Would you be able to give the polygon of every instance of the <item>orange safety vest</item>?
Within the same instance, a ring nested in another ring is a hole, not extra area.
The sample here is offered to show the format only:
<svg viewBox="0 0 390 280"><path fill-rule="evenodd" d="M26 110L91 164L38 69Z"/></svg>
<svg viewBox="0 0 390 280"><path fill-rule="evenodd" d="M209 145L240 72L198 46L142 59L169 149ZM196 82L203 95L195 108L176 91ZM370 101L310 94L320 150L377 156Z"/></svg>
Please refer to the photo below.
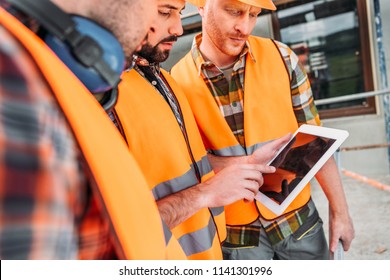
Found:
<svg viewBox="0 0 390 280"><path fill-rule="evenodd" d="M198 170L202 182L214 175L205 150L194 118L184 95L167 72L161 70L176 96L182 113L189 142L185 141L179 125L169 105L155 88L134 69L122 75L122 81L119 87L119 97L115 109L121 124L130 149L139 163L153 192L156 200L183 190L200 183L195 172ZM176 227L172 229L172 233L177 239L189 259L222 259L220 243L226 238L225 221L223 207L217 208L204 208Z"/></svg>
<svg viewBox="0 0 390 280"><path fill-rule="evenodd" d="M101 198L103 206L109 217L112 225L118 256L125 259L166 259L167 255L161 221L157 207L139 167L129 152L124 141L99 104L93 96L46 45L43 41L14 17L0 7L0 22L29 52L52 89L53 93L65 115L96 183L93 190Z"/></svg>
<svg viewBox="0 0 390 280"><path fill-rule="evenodd" d="M253 153L253 151L268 141L282 136L289 132L295 132L298 126L293 110L291 97L290 80L283 58L272 40L250 36L248 40L251 48L254 59L247 55L245 67L244 106L245 149L239 144L218 107L206 84L196 68L191 53L187 53L171 70L173 76L179 85L181 85L188 99L203 137L206 148L211 150L218 156L239 156ZM275 219L276 215L259 202L253 203L247 203L240 201L225 207L227 225L243 225L248 224L256 220L260 214L266 219ZM285 213L298 209L307 203L310 197L310 188L309 183L286 210Z"/></svg>

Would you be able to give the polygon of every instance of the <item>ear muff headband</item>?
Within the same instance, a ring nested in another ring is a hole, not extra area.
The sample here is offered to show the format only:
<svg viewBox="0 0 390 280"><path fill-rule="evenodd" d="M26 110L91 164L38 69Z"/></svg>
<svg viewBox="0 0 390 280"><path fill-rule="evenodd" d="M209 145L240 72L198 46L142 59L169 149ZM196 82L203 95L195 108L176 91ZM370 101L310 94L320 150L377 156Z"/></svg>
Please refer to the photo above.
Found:
<svg viewBox="0 0 390 280"><path fill-rule="evenodd" d="M8 0L14 7L36 19L47 32L47 35L43 38L47 44L68 67L84 84L92 93L96 94L109 91L116 87L120 81L120 76L125 66L125 59L121 45L115 37L108 30L88 19L77 16L71 16L65 13L54 4L47 0ZM116 96L116 94L110 94L110 96ZM110 103L116 103L111 100Z"/></svg>
<svg viewBox="0 0 390 280"><path fill-rule="evenodd" d="M44 38L45 42L70 69L85 85L92 93L102 93L116 87L120 80L120 76L125 67L125 58L120 44L112 34L98 25L88 19L73 15L72 20L76 23L75 30L71 34L71 43L69 39L63 40L49 33ZM95 38L99 39L99 44L97 43ZM77 36L72 35L77 32Z"/></svg>

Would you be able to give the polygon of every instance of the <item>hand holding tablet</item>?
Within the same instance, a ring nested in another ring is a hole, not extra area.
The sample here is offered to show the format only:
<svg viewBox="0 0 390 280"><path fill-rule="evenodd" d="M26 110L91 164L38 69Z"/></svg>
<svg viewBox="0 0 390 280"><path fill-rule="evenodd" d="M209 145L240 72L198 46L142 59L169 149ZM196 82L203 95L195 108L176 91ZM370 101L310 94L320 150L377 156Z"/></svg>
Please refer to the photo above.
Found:
<svg viewBox="0 0 390 280"><path fill-rule="evenodd" d="M264 182L255 198L276 214L280 216L299 193L340 146L348 136L348 132L343 130L310 125L302 125L294 134L291 139L277 154L268 164L276 167L276 172L271 174L263 174Z"/></svg>

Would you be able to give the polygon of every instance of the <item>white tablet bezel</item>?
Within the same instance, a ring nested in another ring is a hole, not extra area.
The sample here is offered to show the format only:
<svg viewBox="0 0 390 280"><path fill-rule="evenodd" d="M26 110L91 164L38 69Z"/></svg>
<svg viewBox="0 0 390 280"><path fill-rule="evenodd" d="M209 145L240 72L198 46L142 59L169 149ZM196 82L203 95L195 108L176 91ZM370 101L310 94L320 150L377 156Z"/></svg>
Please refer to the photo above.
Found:
<svg viewBox="0 0 390 280"><path fill-rule="evenodd" d="M294 133L290 141L280 149L273 159L269 161L268 165L279 155L290 142L299 132L316 136L329 138L336 140L331 146L313 166L309 171L292 191L284 200L281 204L276 203L276 202L264 194L260 190L255 198L258 201L265 206L270 210L277 215L280 215L284 212L294 199L310 181L315 175L318 171L326 162L336 151L349 135L348 131L337 129L324 127L320 126L308 125L304 125L300 126L298 130Z"/></svg>

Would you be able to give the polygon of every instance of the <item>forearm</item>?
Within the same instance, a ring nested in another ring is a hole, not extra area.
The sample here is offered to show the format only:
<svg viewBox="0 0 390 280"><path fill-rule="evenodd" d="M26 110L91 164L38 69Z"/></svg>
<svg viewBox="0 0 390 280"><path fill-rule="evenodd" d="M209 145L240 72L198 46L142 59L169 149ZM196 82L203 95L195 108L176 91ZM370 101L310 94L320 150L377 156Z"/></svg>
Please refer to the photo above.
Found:
<svg viewBox="0 0 390 280"><path fill-rule="evenodd" d="M173 228L180 224L192 216L202 208L206 207L203 201L201 193L199 186L194 186L182 191L172 194L157 201L157 205L161 216L169 228Z"/></svg>
<svg viewBox="0 0 390 280"><path fill-rule="evenodd" d="M274 167L252 164L242 164L240 165L232 165L222 170L214 176L199 184L165 197L157 201L157 205L162 218L169 227L173 228L185 221L203 208L219 207L227 205L239 200L252 201L263 181L262 174L265 173L274 172Z"/></svg>
<svg viewBox="0 0 390 280"><path fill-rule="evenodd" d="M163 220L171 228L175 227L193 215L202 208L224 206L239 200L243 199L247 201L252 201L263 181L262 173L274 173L276 168L265 165L287 141L291 138L291 134L289 134L267 144L250 156L238 156L222 157L209 154L208 158L216 174L215 176L200 184L163 198L156 202Z"/></svg>
<svg viewBox="0 0 390 280"><path fill-rule="evenodd" d="M208 158L215 173L217 173L221 170L225 168L230 165L242 163L245 163L247 157L245 156L217 156L212 154L208 154Z"/></svg>
<svg viewBox="0 0 390 280"><path fill-rule="evenodd" d="M352 220L349 213L346 197L343 188L339 172L334 158L331 158L318 173L316 177L322 188L329 202L330 213L330 251L335 252L339 240L341 240L345 251L349 249L354 236L354 229Z"/></svg>
<svg viewBox="0 0 390 280"><path fill-rule="evenodd" d="M337 215L348 214L348 207L346 198L338 168L336 162L332 156L315 176L317 180L321 186L329 202L330 210L332 214Z"/></svg>

